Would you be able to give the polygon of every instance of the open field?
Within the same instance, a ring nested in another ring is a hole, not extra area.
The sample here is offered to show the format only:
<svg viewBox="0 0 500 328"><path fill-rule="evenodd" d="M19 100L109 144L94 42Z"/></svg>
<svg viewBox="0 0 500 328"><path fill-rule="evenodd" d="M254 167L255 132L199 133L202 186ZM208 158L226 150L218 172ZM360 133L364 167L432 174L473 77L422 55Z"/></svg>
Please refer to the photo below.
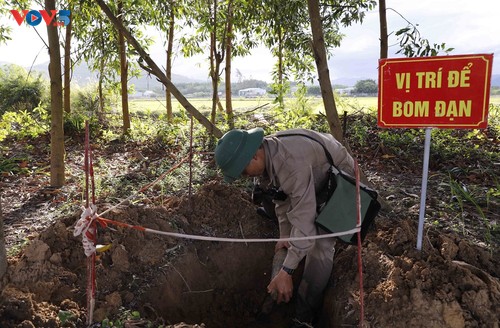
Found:
<svg viewBox="0 0 500 328"><path fill-rule="evenodd" d="M365 111L377 109L377 97L337 97L336 102L337 108L339 112L348 111L346 112L356 111L361 109ZM165 99L157 98L159 99L135 99L130 101L130 112L142 112L161 113L165 112ZM243 98L235 97L233 100L233 107L235 111L245 111L255 109L259 107L272 108L274 99L270 97L254 98ZM210 110L212 104L210 99L206 98L192 98L188 101L198 110L205 111ZM308 98L308 102L320 112L322 109L322 103L320 97ZM490 96L490 103L496 105L500 105L500 96ZM176 111L183 107L174 98L173 103L173 109Z"/></svg>
<svg viewBox="0 0 500 328"><path fill-rule="evenodd" d="M357 110L362 109L366 110L371 108L373 111L377 107L377 97L341 97L337 99L336 105L339 112ZM265 108L269 109L274 107L274 98L269 97L253 98L243 98L235 97L233 100L233 109L240 112L253 110L257 108ZM157 113L162 113L166 111L165 98L158 98L156 99L137 99L131 100L129 109L132 113L137 112L148 113L146 112ZM212 104L211 100L207 98L191 98L187 100L197 109L201 111L210 111ZM312 97L307 100L309 105L317 110L318 112L323 110L323 106L321 98L317 97ZM178 110L182 107L177 100L173 99L173 108L174 112ZM287 101L293 101L290 97Z"/></svg>

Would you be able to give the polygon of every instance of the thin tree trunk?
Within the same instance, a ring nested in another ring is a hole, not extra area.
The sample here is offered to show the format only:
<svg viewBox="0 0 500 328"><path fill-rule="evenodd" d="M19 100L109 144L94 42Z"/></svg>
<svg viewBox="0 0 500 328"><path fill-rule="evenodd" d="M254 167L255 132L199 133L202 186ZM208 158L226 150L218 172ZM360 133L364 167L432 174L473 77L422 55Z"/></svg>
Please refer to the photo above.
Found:
<svg viewBox="0 0 500 328"><path fill-rule="evenodd" d="M119 44L120 64L120 70L121 92L122 108L123 130L124 135L128 133L130 129L130 120L128 102L128 64L127 59L125 38L122 31L118 29ZM120 20L123 16L121 14L123 11L123 5L122 1L119 1L118 6L118 11L120 14Z"/></svg>
<svg viewBox="0 0 500 328"><path fill-rule="evenodd" d="M384 0L379 0L379 10L380 32L380 59L387 58L388 56L388 40L387 27L386 6L386 1Z"/></svg>
<svg viewBox="0 0 500 328"><path fill-rule="evenodd" d="M70 101L71 88L70 84L71 78L71 40L72 32L71 13L70 15L70 23L66 27L65 42L64 53L65 51L64 60L64 87L63 102L64 110L67 114L71 112L71 99Z"/></svg>
<svg viewBox="0 0 500 328"><path fill-rule="evenodd" d="M1 192L2 190L0 188L0 279L2 279L7 270L8 263L7 260L6 248L4 230L4 226L2 209L1 202L2 204L1 197Z"/></svg>
<svg viewBox="0 0 500 328"><path fill-rule="evenodd" d="M342 125L341 124L336 107L335 102L332 85L330 79L325 45L318 0L308 0L308 4L313 40L313 47L314 57L316 62L322 96L327 118L331 133L334 137L344 145L348 152L352 155L352 152L349 146L345 141L343 137ZM360 169L360 180L369 186L374 187L368 180L365 174Z"/></svg>
<svg viewBox="0 0 500 328"><path fill-rule="evenodd" d="M219 67L217 58L216 39L217 21L216 23L217 15L217 0L213 0L213 16L211 19L212 30L210 34L210 74L212 82L212 102L211 119L211 123L215 125L216 113L217 104L218 100L218 77Z"/></svg>
<svg viewBox="0 0 500 328"><path fill-rule="evenodd" d="M156 76L166 87L185 109L216 137L221 139L223 133L215 126L189 102L175 86L166 76L165 74L151 58L132 35L115 16L104 2L103 0L96 0L96 1L103 11L117 28L123 31L124 35L129 43L133 46L140 56L148 66L143 65L139 63L143 69Z"/></svg>
<svg viewBox="0 0 500 328"><path fill-rule="evenodd" d="M175 14L173 6L174 6L173 1L170 1L171 6L170 9L170 18L169 25L168 42L166 56L166 77L171 80L172 65L173 45L174 32L175 18ZM166 97L167 119L170 123L173 119L172 96L170 90L166 87Z"/></svg>
<svg viewBox="0 0 500 328"><path fill-rule="evenodd" d="M337 111L330 79L328 66L321 19L319 9L319 0L308 0L308 6L311 23L312 34L313 36L313 51L318 73L320 87L327 117L331 133L339 141L343 142L342 126Z"/></svg>
<svg viewBox="0 0 500 328"><path fill-rule="evenodd" d="M104 122L104 102L103 85L104 77L105 57L103 51L101 54L99 71L98 86L98 94L99 100L98 98L99 103L97 116L100 123L103 124ZM104 43L103 41L101 46L102 52L104 48ZM102 28L102 26L99 27Z"/></svg>
<svg viewBox="0 0 500 328"><path fill-rule="evenodd" d="M230 129L234 129L234 117L232 105L232 96L231 79L231 75L232 67L231 69L232 59L232 52L233 26L232 22L233 18L233 3L231 0L228 5L228 16L227 21L228 21L226 46L225 77L225 86L226 108L226 113L228 122Z"/></svg>
<svg viewBox="0 0 500 328"><path fill-rule="evenodd" d="M283 60L284 56L283 35L281 29L280 29L278 33L278 83L279 87L277 97L278 95L278 101L281 108L284 108L284 102L285 92L288 88L284 88L284 67Z"/></svg>
<svg viewBox="0 0 500 328"><path fill-rule="evenodd" d="M64 142L63 115L63 88L61 66L61 59L59 43L59 37L57 27L48 23L47 28L50 61L49 66L51 104L51 156L50 173L51 171L50 182L52 187L60 187L64 185L65 181L65 174L64 153L65 155ZM55 10L55 0L45 0L45 10Z"/></svg>
<svg viewBox="0 0 500 328"><path fill-rule="evenodd" d="M99 75L98 82L98 98L99 103L97 116L100 123L104 123L104 99L103 88L103 84L104 76L103 78L104 64L104 58L101 58Z"/></svg>

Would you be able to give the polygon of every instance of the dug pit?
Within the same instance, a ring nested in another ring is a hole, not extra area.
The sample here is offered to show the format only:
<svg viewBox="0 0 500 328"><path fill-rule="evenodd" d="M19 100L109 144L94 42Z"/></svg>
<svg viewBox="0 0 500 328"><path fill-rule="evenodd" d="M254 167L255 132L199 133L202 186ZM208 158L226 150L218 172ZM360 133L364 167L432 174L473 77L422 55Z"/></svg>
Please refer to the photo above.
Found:
<svg viewBox="0 0 500 328"><path fill-rule="evenodd" d="M292 304L276 306L270 316L264 316L260 313L267 296L266 287L269 282L275 243L232 243L181 239L146 233L127 228L108 226L99 229L99 243L112 246L97 257L97 299L94 317L96 322L121 316L126 311L134 310L157 326L161 324L174 327L202 325L209 327L286 327L293 312ZM427 229L422 253L415 250L416 224L414 220L382 214L377 221L377 227L369 233L363 246L364 318L366 327L498 327L500 316L500 285L499 281L500 263L497 254L473 245L455 235ZM63 218L30 242L19 257L11 260L8 273L2 282L3 291L0 300L0 327L85 327L86 261L80 239L73 236L73 227L79 216L77 212L73 217ZM212 180L191 196L172 197L159 207L128 206L110 212L106 218L157 230L197 235L237 238L275 238L278 232L276 224L257 215L247 192ZM360 308L357 248L338 243L331 286L326 291L322 317L324 327L354 327L359 325ZM134 327L145 327L146 323L136 319Z"/></svg>

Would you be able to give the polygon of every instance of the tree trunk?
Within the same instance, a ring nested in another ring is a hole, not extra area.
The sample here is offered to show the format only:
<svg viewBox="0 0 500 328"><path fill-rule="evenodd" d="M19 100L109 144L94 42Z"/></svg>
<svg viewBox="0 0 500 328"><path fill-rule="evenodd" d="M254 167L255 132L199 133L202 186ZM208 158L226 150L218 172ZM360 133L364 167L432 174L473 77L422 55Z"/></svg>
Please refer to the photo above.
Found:
<svg viewBox="0 0 500 328"><path fill-rule="evenodd" d="M71 78L71 40L72 32L71 13L70 16L70 23L66 27L64 54L64 87L63 102L64 110L67 114L71 112L71 105L70 94L71 88L70 84Z"/></svg>
<svg viewBox="0 0 500 328"><path fill-rule="evenodd" d="M217 91L218 87L218 74L216 70L218 71L216 62L215 57L215 51L216 53L215 45L213 45L214 42L211 43L210 58L210 72L212 88L212 107L211 111L210 122L215 125L216 113L218 99L218 95ZM214 38L213 34L211 38Z"/></svg>
<svg viewBox="0 0 500 328"><path fill-rule="evenodd" d="M211 123L215 125L216 113L218 98L218 85L219 75L218 77L219 67L217 57L216 39L217 21L217 0L213 0L213 15L211 19L212 30L210 34L210 74L212 82L212 102L211 119Z"/></svg>
<svg viewBox="0 0 500 328"><path fill-rule="evenodd" d="M280 108L284 108L284 100L285 94L288 90L288 88L285 88L284 83L284 66L283 62L284 56L283 33L281 29L279 29L278 36L278 82L277 97Z"/></svg>
<svg viewBox="0 0 500 328"><path fill-rule="evenodd" d="M343 142L343 135L341 123L337 112L331 83L329 73L326 50L323 34L322 25L319 9L319 0L308 0L308 6L311 23L312 34L313 36L313 51L318 73L320 87L324 105L331 133L335 138L341 142Z"/></svg>
<svg viewBox="0 0 500 328"><path fill-rule="evenodd" d="M122 108L123 130L123 134L125 135L129 132L130 128L130 120L128 102L128 66L126 48L125 38L122 31L118 29L119 45L118 44L120 59L120 72L121 90ZM119 1L118 6L118 11L120 15L120 21L122 18L123 5L122 1Z"/></svg>
<svg viewBox="0 0 500 328"><path fill-rule="evenodd" d="M103 89L105 61L105 57L103 52L101 54L99 71L98 86L98 94L99 100L98 98L99 103L97 115L98 119L98 120L102 125L104 122L104 96ZM102 52L104 48L104 42L102 42L101 50ZM102 26L99 27L102 28Z"/></svg>
<svg viewBox="0 0 500 328"><path fill-rule="evenodd" d="M232 22L233 18L233 14L232 1L230 1L228 5L227 32L226 42L226 46L225 79L225 87L226 109L226 113L229 127L232 129L234 128L234 117L232 104L231 72L232 47L233 31L233 26Z"/></svg>
<svg viewBox="0 0 500 328"><path fill-rule="evenodd" d="M7 270L7 264L8 266L7 258L5 240L4 229L3 216L1 204L2 203L1 198L1 192L2 190L0 188L0 280L2 279Z"/></svg>
<svg viewBox="0 0 500 328"><path fill-rule="evenodd" d="M148 66L147 67L139 63L143 69L156 76L166 87L185 109L216 137L221 139L223 133L215 126L189 102L175 86L165 75L165 74L156 64L127 29L123 25L113 14L107 5L105 4L103 0L95 0L114 25L123 32L125 37L129 43L133 46L140 56Z"/></svg>
<svg viewBox="0 0 500 328"><path fill-rule="evenodd" d="M334 137L344 145L349 153L353 154L349 146L345 141L343 137L342 125L341 124L336 107L330 78L325 45L324 40L318 0L308 0L308 4L313 40L313 50L319 78L319 82L327 118L331 133ZM360 169L360 180L364 183L372 187L373 186L367 179L363 172Z"/></svg>
<svg viewBox="0 0 500 328"><path fill-rule="evenodd" d="M97 111L98 122L102 123L104 122L104 104L103 83L103 79L104 81L103 73L104 59L101 59L101 69L99 73L98 84L98 97L99 105Z"/></svg>
<svg viewBox="0 0 500 328"><path fill-rule="evenodd" d="M170 7L170 16L168 38L168 42L166 54L166 77L171 80L172 65L173 45L174 32L175 18L175 14L173 6L174 6L173 1L170 1L171 6ZM167 117L167 121L172 122L173 118L172 97L171 93L167 87L166 90L166 99Z"/></svg>
<svg viewBox="0 0 500 328"><path fill-rule="evenodd" d="M384 0L379 0L379 10L380 32L380 59L387 58L388 56L388 40L387 27L386 6L386 1Z"/></svg>
<svg viewBox="0 0 500 328"><path fill-rule="evenodd" d="M65 182L65 174L64 153L65 155L64 142L63 115L63 90L61 68L61 59L59 43L59 37L57 27L48 23L47 28L50 61L49 66L50 85L51 105L51 154L50 173L51 171L50 182L52 187L61 187ZM55 0L45 0L45 10L55 10Z"/></svg>

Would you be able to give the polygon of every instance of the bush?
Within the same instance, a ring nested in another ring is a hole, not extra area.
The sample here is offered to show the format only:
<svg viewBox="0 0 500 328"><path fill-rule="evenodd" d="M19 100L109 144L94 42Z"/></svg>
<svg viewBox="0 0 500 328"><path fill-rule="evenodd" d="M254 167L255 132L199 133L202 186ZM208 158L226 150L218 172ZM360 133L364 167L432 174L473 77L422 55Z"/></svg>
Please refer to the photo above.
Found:
<svg viewBox="0 0 500 328"><path fill-rule="evenodd" d="M15 65L4 65L0 67L0 115L8 111L12 111L16 112L26 110L24 111L30 112L41 104L46 98L46 84L40 74L29 73L22 67Z"/></svg>

